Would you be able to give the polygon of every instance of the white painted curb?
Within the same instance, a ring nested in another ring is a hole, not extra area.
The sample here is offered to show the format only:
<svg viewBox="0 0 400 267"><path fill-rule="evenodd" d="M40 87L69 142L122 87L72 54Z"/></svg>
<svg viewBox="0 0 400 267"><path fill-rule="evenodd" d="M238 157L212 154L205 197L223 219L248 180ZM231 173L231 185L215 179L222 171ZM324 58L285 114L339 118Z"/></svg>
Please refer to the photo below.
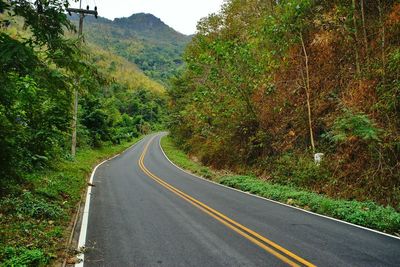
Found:
<svg viewBox="0 0 400 267"><path fill-rule="evenodd" d="M159 146L165 158L175 167L181 171L192 176L197 178L222 187L232 190L261 199L281 205L287 207L305 212L316 216L331 220L345 224L365 230L389 237L400 240L400 237L399 237L382 232L376 230L361 226L341 220L323 215L306 210L296 207L283 203L263 197L247 192L221 184L218 183L208 179L198 176L187 171L178 166L169 159L165 153L161 145L161 138L167 134L162 134L164 135L159 138Z"/></svg>
<svg viewBox="0 0 400 267"><path fill-rule="evenodd" d="M88 221L90 205L92 186L88 186L85 203L82 219L82 222L79 237L77 249L82 252L77 257L78 261L79 262L75 264L75 267L83 267L84 263L84 251L86 242L86 238L88 225ZM140 143L144 140L146 136L143 137L143 138L120 153L106 160L105 160L96 166L95 167L92 172L91 175L89 182L91 184L93 184L93 181L95 173L98 167L107 162L123 154L127 151L131 149Z"/></svg>

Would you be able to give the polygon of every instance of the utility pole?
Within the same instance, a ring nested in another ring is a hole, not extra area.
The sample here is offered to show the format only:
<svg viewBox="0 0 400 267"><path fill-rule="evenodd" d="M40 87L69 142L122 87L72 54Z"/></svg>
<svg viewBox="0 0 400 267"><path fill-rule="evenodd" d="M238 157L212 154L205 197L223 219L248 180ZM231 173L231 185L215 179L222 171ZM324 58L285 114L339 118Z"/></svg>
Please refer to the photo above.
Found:
<svg viewBox="0 0 400 267"><path fill-rule="evenodd" d="M77 134L77 130L78 110L78 92L77 87L78 83L76 80L74 90L74 104L73 111L72 132L72 137L71 154L74 158L76 153ZM97 5L94 10L90 10L88 5L86 9L81 9L81 0L80 1L80 5L79 9L75 8L67 8L67 10L70 16L74 13L79 14L79 24L78 35L80 39L82 39L83 29L83 23L85 15L94 15L96 19L98 15L97 9Z"/></svg>

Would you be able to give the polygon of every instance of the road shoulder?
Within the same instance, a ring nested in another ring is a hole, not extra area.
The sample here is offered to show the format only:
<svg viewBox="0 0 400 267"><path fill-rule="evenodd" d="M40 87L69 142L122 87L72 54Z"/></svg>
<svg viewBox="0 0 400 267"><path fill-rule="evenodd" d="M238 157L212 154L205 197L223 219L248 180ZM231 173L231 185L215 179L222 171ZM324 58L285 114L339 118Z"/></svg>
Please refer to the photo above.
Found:
<svg viewBox="0 0 400 267"><path fill-rule="evenodd" d="M247 194L306 212L314 215L323 217L370 231L374 232L400 240L400 214L390 207L383 207L374 203L332 199L322 195L292 187L274 184L264 181L253 176L237 175L226 172L215 171L194 161L174 144L170 136L165 136L160 139L160 147L166 157L174 166L182 171L189 173L201 179Z"/></svg>

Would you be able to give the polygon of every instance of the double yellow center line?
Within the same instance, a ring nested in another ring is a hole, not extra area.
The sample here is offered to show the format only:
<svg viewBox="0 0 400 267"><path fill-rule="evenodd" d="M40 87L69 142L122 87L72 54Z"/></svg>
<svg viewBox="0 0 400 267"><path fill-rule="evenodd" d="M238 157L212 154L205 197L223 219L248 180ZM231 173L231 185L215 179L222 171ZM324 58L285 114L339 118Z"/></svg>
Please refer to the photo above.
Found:
<svg viewBox="0 0 400 267"><path fill-rule="evenodd" d="M152 179L167 189L188 202L223 224L237 233L260 247L289 265L294 267L301 266L306 266L310 267L314 265L277 244L254 231L244 226L198 200L190 196L169 184L148 170L144 164L144 159L150 144L156 136L153 136L146 145L139 159L139 166L143 172L149 176Z"/></svg>

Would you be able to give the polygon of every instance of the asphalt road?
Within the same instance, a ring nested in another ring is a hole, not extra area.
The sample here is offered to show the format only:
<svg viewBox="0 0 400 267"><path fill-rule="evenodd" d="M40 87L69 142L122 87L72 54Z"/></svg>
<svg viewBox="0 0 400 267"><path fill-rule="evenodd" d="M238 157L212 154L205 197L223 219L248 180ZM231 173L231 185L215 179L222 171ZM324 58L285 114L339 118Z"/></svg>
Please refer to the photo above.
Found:
<svg viewBox="0 0 400 267"><path fill-rule="evenodd" d="M162 134L155 134L146 137L135 146L118 157L101 165L97 170L94 177L94 185L92 189L86 240L86 249L84 266L315 266L400 266L400 240L288 207L220 186L185 173L170 163L164 155L159 145L159 140Z"/></svg>

